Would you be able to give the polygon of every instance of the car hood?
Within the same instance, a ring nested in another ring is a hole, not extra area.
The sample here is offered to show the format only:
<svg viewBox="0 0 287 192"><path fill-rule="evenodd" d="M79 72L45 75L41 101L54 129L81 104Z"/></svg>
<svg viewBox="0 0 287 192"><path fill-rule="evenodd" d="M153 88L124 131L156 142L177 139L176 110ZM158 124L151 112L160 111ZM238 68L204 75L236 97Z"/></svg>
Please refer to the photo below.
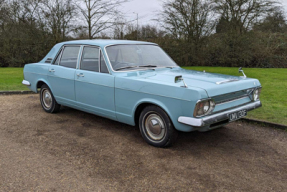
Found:
<svg viewBox="0 0 287 192"><path fill-rule="evenodd" d="M204 89L207 93L209 97L213 97L213 96L225 94L238 91L256 87L260 86L260 82L257 79L247 78L237 76L233 76L213 73L209 73L192 70L187 70L180 68L173 68L172 70L168 69L152 71L148 71L137 73L137 78L144 80L142 81L147 81L156 83L167 84L179 87L185 85L181 82L175 83L175 76L182 76L184 80L188 87L187 89L199 88ZM187 88L182 87L183 90Z"/></svg>

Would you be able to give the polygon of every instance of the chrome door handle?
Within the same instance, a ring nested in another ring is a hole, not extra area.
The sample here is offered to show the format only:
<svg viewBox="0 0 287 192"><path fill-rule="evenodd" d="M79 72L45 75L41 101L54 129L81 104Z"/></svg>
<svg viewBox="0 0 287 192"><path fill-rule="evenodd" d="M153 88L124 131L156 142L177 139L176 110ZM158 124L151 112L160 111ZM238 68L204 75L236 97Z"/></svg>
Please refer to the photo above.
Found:
<svg viewBox="0 0 287 192"><path fill-rule="evenodd" d="M55 72L55 70L53 69L49 69L49 72Z"/></svg>
<svg viewBox="0 0 287 192"><path fill-rule="evenodd" d="M84 77L84 74L82 73L76 75L79 77Z"/></svg>

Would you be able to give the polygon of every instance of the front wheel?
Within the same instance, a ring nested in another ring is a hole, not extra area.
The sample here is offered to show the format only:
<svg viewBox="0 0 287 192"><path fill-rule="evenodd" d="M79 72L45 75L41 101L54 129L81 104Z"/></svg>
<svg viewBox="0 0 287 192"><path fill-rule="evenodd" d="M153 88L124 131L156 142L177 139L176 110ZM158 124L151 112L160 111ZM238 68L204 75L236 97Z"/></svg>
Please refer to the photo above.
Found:
<svg viewBox="0 0 287 192"><path fill-rule="evenodd" d="M176 139L178 134L173 125L170 119L166 113L160 108L156 106L150 105L152 106L147 106L141 113L139 120L139 126L141 134L144 139L147 143L156 147L166 147L170 146L174 143Z"/></svg>
<svg viewBox="0 0 287 192"><path fill-rule="evenodd" d="M42 86L40 92L40 100L42 107L46 112L51 113L55 113L59 111L60 110L60 106L56 101L49 87L45 84L43 85Z"/></svg>

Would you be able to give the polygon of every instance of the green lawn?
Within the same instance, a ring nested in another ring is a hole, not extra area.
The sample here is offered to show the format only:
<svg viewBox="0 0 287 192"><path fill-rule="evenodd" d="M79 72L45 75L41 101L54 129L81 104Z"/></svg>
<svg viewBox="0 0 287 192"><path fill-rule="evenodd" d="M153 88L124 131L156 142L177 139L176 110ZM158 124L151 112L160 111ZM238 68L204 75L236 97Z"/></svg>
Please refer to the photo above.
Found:
<svg viewBox="0 0 287 192"><path fill-rule="evenodd" d="M261 83L263 88L261 94L261 100L263 104L263 107L251 112L249 112L248 117L250 118L262 120L287 125L287 69L272 69L250 68L245 68L244 71L247 76L253 78L259 79ZM23 78L23 68L0 68L0 91L7 90L27 90L29 89L25 86L21 84ZM202 71L205 70L206 72L219 73L239 76L242 75L238 73L238 68L218 67L183 67L189 69Z"/></svg>
<svg viewBox="0 0 287 192"><path fill-rule="evenodd" d="M23 90L29 90L26 86L22 85L23 75L23 68L1 68L0 66L0 91L6 90L4 91Z"/></svg>
<svg viewBox="0 0 287 192"><path fill-rule="evenodd" d="M244 68L244 71L247 77L259 79L262 85L262 90L260 98L263 104L262 108L249 112L247 117L249 118L267 121L282 124L287 125L287 69L276 69L248 68ZM238 68L220 67L184 67L185 69L189 69L209 72L214 73L219 73L238 76L243 75L238 73Z"/></svg>

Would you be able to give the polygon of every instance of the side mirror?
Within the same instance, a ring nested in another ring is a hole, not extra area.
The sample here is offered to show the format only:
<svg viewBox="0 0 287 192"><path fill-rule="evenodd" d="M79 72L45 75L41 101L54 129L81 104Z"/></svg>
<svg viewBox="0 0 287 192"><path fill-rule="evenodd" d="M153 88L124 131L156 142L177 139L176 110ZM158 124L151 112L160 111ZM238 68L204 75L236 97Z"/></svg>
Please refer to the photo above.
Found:
<svg viewBox="0 0 287 192"><path fill-rule="evenodd" d="M176 76L175 79L175 83L178 83L182 81L183 80L182 76Z"/></svg>
<svg viewBox="0 0 287 192"><path fill-rule="evenodd" d="M243 71L241 66L238 71L239 71L239 73Z"/></svg>
<svg viewBox="0 0 287 192"><path fill-rule="evenodd" d="M242 73L244 78L246 78L247 77L244 72L241 66L238 71L240 72L238 73Z"/></svg>
<svg viewBox="0 0 287 192"><path fill-rule="evenodd" d="M185 83L183 78L181 77L183 76L176 76L175 79L175 83L183 82L183 86L180 86L186 88L188 87Z"/></svg>

